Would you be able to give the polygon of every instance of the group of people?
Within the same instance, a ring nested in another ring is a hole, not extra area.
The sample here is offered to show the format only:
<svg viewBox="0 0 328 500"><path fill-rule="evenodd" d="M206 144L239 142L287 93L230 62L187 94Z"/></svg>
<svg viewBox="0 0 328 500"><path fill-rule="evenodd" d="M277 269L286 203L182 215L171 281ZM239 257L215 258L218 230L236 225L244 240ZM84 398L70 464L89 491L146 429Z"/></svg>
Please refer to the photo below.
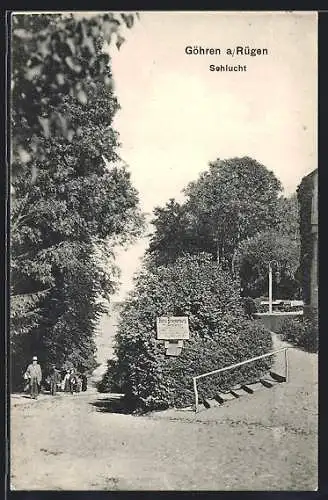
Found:
<svg viewBox="0 0 328 500"><path fill-rule="evenodd" d="M62 380L59 381L60 387L63 391L72 393L78 393L82 391L86 391L87 387L87 379L86 375L78 372L73 369L69 369L71 370L67 370Z"/></svg>
<svg viewBox="0 0 328 500"><path fill-rule="evenodd" d="M58 390L71 393L72 394L87 390L87 377L86 375L75 370L73 368L65 370L64 373L58 370L54 364L50 369L49 373L45 379L45 382L49 389L51 395L55 395ZM42 371L37 356L33 356L32 363L28 365L27 369L24 375L24 379L27 381L30 394L32 399L37 399L41 389Z"/></svg>

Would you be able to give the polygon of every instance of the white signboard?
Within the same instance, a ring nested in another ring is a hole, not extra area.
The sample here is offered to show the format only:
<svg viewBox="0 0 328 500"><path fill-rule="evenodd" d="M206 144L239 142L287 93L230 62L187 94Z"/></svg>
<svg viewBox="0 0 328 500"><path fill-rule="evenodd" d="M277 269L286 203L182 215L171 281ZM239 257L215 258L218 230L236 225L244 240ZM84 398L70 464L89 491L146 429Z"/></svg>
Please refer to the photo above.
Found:
<svg viewBox="0 0 328 500"><path fill-rule="evenodd" d="M172 317L174 316L167 317L163 316L157 318L157 338L160 340L189 340L189 330L188 317Z"/></svg>
<svg viewBox="0 0 328 500"><path fill-rule="evenodd" d="M171 344L166 350L166 355L171 356L179 356L181 354L182 348L177 346L177 344Z"/></svg>

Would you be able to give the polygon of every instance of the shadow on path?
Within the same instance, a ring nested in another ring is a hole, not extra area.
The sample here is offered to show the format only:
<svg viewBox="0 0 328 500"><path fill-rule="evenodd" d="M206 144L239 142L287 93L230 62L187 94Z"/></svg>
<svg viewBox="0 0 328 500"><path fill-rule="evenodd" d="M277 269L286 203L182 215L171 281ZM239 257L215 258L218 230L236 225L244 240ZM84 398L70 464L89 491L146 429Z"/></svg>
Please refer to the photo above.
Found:
<svg viewBox="0 0 328 500"><path fill-rule="evenodd" d="M131 414L131 409L127 405L123 398L112 397L108 397L103 399L99 399L96 401L89 403L91 405L95 407L97 412L108 413Z"/></svg>

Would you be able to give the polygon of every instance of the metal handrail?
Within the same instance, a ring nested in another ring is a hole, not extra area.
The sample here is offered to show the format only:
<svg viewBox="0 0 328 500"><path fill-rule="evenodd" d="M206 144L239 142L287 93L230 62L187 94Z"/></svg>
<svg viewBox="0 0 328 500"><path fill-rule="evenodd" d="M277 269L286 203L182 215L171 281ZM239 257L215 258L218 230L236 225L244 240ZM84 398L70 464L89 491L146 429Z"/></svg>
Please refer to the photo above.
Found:
<svg viewBox="0 0 328 500"><path fill-rule="evenodd" d="M268 353L258 356L249 359L235 364L209 372L193 377L193 383L195 398L195 413L198 409L198 399L197 380L213 374L220 373L245 364L261 359L272 356L277 353L284 351L285 353L285 373L286 383L288 380L288 360L287 351L292 347L284 347Z"/></svg>

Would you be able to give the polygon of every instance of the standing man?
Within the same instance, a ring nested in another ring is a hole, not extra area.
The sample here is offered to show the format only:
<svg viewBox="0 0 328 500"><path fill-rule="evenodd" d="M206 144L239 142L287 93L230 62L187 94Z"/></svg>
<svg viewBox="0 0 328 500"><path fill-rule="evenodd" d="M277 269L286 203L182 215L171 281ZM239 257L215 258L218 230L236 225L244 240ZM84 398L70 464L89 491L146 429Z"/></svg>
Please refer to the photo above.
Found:
<svg viewBox="0 0 328 500"><path fill-rule="evenodd" d="M39 387L41 383L42 377L42 373L40 365L38 363L37 356L33 356L31 365L29 364L25 373L24 378L29 379L30 389L31 398L36 399L37 399L39 392Z"/></svg>

